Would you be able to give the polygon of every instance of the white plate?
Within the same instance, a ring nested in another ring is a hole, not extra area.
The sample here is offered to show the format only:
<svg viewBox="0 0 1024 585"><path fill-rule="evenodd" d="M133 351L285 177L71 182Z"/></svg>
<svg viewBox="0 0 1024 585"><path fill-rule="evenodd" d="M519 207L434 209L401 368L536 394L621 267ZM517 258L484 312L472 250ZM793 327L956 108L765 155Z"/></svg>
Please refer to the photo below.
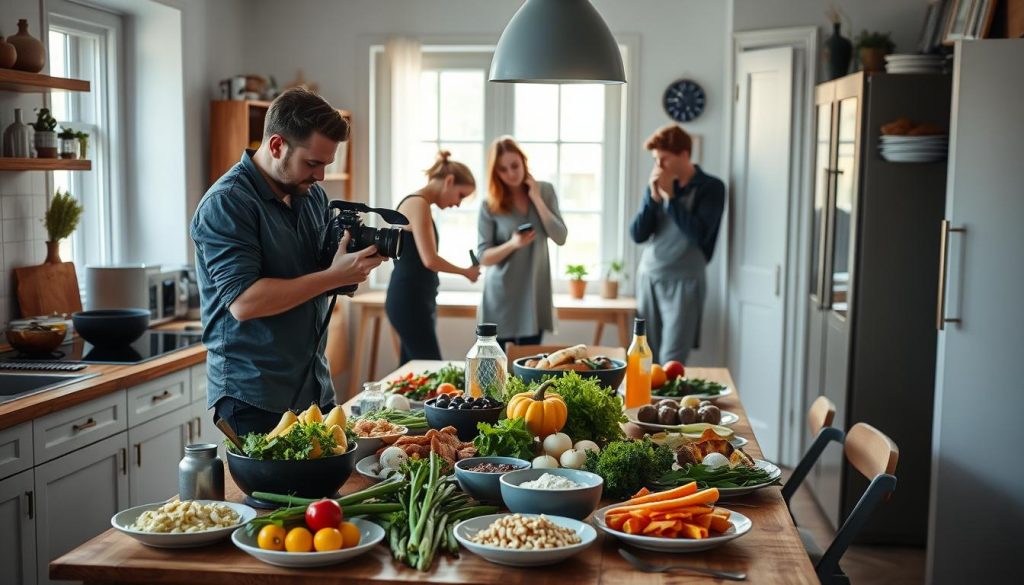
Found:
<svg viewBox="0 0 1024 585"><path fill-rule="evenodd" d="M878 149L882 152L944 152L948 150L948 143L942 143L910 144L902 143L895 144L880 144Z"/></svg>
<svg viewBox="0 0 1024 585"><path fill-rule="evenodd" d="M733 525L723 534L702 539L655 537L630 534L613 529L607 526L605 519L607 512L613 508L620 507L628 504L618 503L599 509L592 516L592 522L603 531L633 546L651 551L681 553L697 552L711 549L744 535L751 530L752 524L749 518L737 512L730 510L729 522Z"/></svg>
<svg viewBox="0 0 1024 585"><path fill-rule="evenodd" d="M880 135L880 141L884 144L919 144L942 143L948 143L948 135L931 135L917 136L895 135Z"/></svg>
<svg viewBox="0 0 1024 585"><path fill-rule="evenodd" d="M896 153L882 154L882 158L888 161L893 162L913 163L936 162L944 160L948 157L945 152L940 153Z"/></svg>
<svg viewBox="0 0 1024 585"><path fill-rule="evenodd" d="M734 392L730 387L726 386L721 392L715 395L703 394L691 394L687 396L694 396L702 400L709 400L713 402L720 398L722 398L730 395ZM663 400L673 400L679 403L685 396L660 396L653 393L652 390L652 404L656 404ZM618 394L625 400L625 391L624 386L617 390Z"/></svg>
<svg viewBox="0 0 1024 585"><path fill-rule="evenodd" d="M498 519L512 514L493 514L462 521L454 526L454 535L458 542L465 548L488 561L498 564L519 567L530 567L554 564L581 552L590 546L596 539L596 531L592 526L574 519L558 516L545 516L554 524L574 531L581 539L580 544L551 549L524 550L520 549L509 549L493 546L483 545L473 542L469 539ZM521 514L525 517L535 517L540 516L535 514Z"/></svg>
<svg viewBox="0 0 1024 585"><path fill-rule="evenodd" d="M729 438L724 437L734 448L741 448L748 444L749 440L734 434ZM696 441L700 438L700 433L677 433L684 436L689 439Z"/></svg>
<svg viewBox="0 0 1024 585"><path fill-rule="evenodd" d="M255 535L249 536L244 526L237 529L231 534L231 539L237 547L254 557L262 561L275 566L298 568L327 566L343 562L365 553L382 541L385 535L384 529L375 523L359 518L348 519L360 529L360 543L354 547L330 551L299 553L259 549Z"/></svg>
<svg viewBox="0 0 1024 585"><path fill-rule="evenodd" d="M625 411L628 421L638 425L645 429L657 432L662 431L676 431L680 425L665 425L653 423L640 422L637 418L637 413L640 407L634 407ZM738 415L725 410L721 411L722 419L718 426L723 426L727 427L736 423L739 419Z"/></svg>
<svg viewBox="0 0 1024 585"><path fill-rule="evenodd" d="M721 498L735 497L745 495L772 485L782 474L781 469L774 464L765 460L758 459L754 459L755 466L770 472L770 479L764 483L751 486L731 488L723 487L717 488ZM673 464L673 469L677 469L681 468L677 464Z"/></svg>
<svg viewBox="0 0 1024 585"><path fill-rule="evenodd" d="M394 475L398 475L399 471L393 471L385 473L379 463L377 455L371 455L357 461L356 466L356 471L368 479L375 482L382 481Z"/></svg>
<svg viewBox="0 0 1024 585"><path fill-rule="evenodd" d="M144 511L156 510L168 502L163 502L148 504L135 507L117 513L111 519L111 525L116 529L134 538L143 544L154 547L163 548L187 548L203 546L215 543L229 536L235 529L256 517L258 513L252 508L243 504L208 500L195 500L203 504L223 504L233 509L240 517L239 522L226 527L197 532L175 533L158 533L135 530L130 528Z"/></svg>

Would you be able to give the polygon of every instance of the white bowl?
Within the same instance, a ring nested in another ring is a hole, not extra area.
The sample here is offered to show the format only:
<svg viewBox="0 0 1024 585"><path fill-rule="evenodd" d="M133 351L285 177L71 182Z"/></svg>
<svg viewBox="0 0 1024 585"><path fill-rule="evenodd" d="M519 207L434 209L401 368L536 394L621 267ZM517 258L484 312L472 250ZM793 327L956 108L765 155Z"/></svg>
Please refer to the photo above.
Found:
<svg viewBox="0 0 1024 585"><path fill-rule="evenodd" d="M626 503L619 503L602 508L594 513L592 520L602 531L623 541L635 547L653 551L679 553L697 552L711 549L744 535L751 530L752 524L749 518L732 510L729 520L732 525L724 534L701 539L655 537L630 534L610 528L605 521L605 516L610 509L626 505Z"/></svg>
<svg viewBox="0 0 1024 585"><path fill-rule="evenodd" d="M367 479L376 482L382 481L393 475L399 475L399 471L392 471L386 474L379 463L378 456L373 454L356 461L356 471Z"/></svg>
<svg viewBox="0 0 1024 585"><path fill-rule="evenodd" d="M361 555L367 552L383 540L385 533L384 529L375 523L358 518L348 519L360 529L360 543L354 547L330 551L300 553L281 551L266 550L258 548L256 535L249 536L244 526L237 529L231 534L231 539L237 547L254 557L262 561L275 566L296 568L325 566L340 563Z"/></svg>
<svg viewBox="0 0 1024 585"><path fill-rule="evenodd" d="M168 502L161 502L143 505L127 509L116 514L111 519L111 525L116 529L134 538L143 544L154 547L163 548L186 548L203 546L215 543L227 537L237 528L243 525L257 516L256 511L251 507L238 503L209 500L196 500L203 504L223 504L233 509L240 517L239 522L226 527L195 532L175 533L160 533L141 531L130 528L144 511L156 510Z"/></svg>
<svg viewBox="0 0 1024 585"><path fill-rule="evenodd" d="M665 425L654 423L641 422L638 418L638 412L641 407L634 407L623 411L629 422L639 425L642 428L652 432L659 432L663 431L670 432L677 432L679 427L685 425ZM713 426L726 428L739 421L739 416L728 411L720 410L721 416L721 420L719 424ZM723 438L727 438L732 435L726 432L721 432Z"/></svg>
<svg viewBox="0 0 1024 585"><path fill-rule="evenodd" d="M497 564L520 567L530 567L554 564L577 554L589 547L596 539L596 532L593 527L583 522L569 518L557 516L545 516L554 524L574 531L582 539L579 544L558 548L533 550L511 549L479 544L470 540L474 535L490 526L495 520L512 514L493 514L462 521L454 527L454 536L461 545L484 559ZM540 516L533 514L520 514L525 517L535 517Z"/></svg>

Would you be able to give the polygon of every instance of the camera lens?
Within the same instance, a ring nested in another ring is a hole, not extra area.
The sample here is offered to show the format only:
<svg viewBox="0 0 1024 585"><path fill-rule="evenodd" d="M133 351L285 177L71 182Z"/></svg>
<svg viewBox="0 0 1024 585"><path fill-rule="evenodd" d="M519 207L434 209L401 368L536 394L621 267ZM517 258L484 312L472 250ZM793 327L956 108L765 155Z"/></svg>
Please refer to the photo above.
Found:
<svg viewBox="0 0 1024 585"><path fill-rule="evenodd" d="M377 247L378 253L386 257L393 258L398 258L402 250L402 230L397 228L382 228L375 230L374 243Z"/></svg>

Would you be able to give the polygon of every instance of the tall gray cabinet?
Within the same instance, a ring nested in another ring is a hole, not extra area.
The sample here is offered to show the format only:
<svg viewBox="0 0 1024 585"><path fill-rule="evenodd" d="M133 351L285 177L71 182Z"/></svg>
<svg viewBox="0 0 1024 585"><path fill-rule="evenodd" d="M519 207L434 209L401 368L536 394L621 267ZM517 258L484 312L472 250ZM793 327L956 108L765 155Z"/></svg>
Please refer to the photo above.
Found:
<svg viewBox="0 0 1024 585"><path fill-rule="evenodd" d="M838 406L834 425L845 430L857 422L869 422L890 436L900 448L897 491L861 533L862 542L924 545L926 532L936 336L935 321L939 227L945 203L946 162L899 163L882 160L878 148L881 126L903 116L948 128L950 105L950 78L942 75L866 75L859 72L816 87L816 120L815 189L812 213L812 258L806 365L807 404L823 393ZM868 482L844 462L841 447L833 445L825 452L808 481L816 499L834 526L839 526L852 510Z"/></svg>

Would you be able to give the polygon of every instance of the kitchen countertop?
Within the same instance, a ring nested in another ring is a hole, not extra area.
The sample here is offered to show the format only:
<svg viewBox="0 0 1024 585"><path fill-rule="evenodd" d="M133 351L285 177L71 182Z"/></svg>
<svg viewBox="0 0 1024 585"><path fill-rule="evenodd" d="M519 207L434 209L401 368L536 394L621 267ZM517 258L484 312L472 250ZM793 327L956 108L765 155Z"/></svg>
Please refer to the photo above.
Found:
<svg viewBox="0 0 1024 585"><path fill-rule="evenodd" d="M194 365L204 363L206 358L206 347L201 344L134 365L103 365L91 364L77 374L98 374L93 377L62 387L26 396L0 405L0 430L79 404L116 391L122 390ZM152 328L167 331L182 331L189 326L199 325L199 321L176 321Z"/></svg>

